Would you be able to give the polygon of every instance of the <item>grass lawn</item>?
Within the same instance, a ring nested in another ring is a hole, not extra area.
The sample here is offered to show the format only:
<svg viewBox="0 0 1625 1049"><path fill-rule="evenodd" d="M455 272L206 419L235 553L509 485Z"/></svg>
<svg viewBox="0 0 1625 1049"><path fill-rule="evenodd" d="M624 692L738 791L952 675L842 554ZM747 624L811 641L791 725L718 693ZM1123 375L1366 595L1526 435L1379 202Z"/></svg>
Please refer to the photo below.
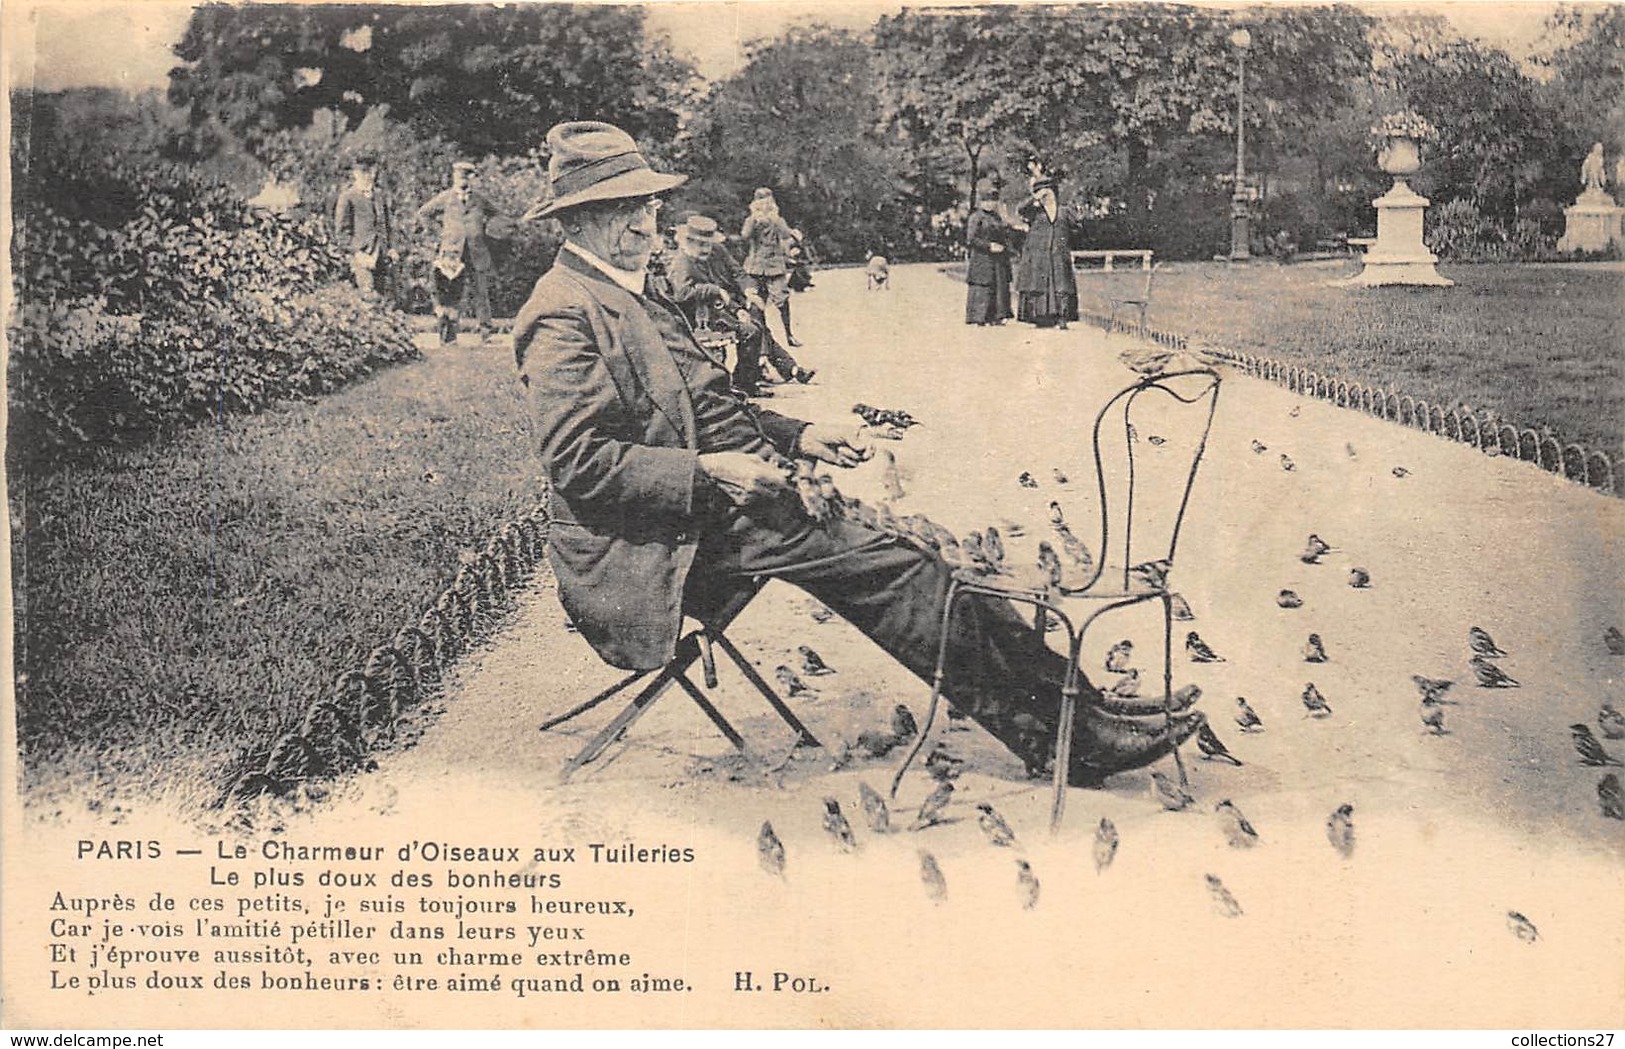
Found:
<svg viewBox="0 0 1625 1049"><path fill-rule="evenodd" d="M19 729L28 777L118 775L118 785L165 791L219 778L242 750L252 750L298 721L310 701L421 613L503 524L531 512L543 496L541 472L529 439L530 420L505 339L473 350L466 335L462 347L427 349L428 359L390 369L337 394L190 431L175 440L103 455L95 463L12 477Z"/></svg>
<svg viewBox="0 0 1625 1049"><path fill-rule="evenodd" d="M1232 350L1264 355L1336 377L1380 385L1435 403L1489 410L1520 427L1549 428L1566 441L1578 441L1619 460L1625 444L1625 343L1621 323L1625 308L1625 269L1550 265L1459 265L1440 268L1457 285L1452 288L1336 288L1325 283L1350 271L1344 266L1316 264L1233 268L1220 264L1175 264L1158 272L1148 322L1152 327ZM1091 309L1090 279L1079 278L1083 309Z"/></svg>

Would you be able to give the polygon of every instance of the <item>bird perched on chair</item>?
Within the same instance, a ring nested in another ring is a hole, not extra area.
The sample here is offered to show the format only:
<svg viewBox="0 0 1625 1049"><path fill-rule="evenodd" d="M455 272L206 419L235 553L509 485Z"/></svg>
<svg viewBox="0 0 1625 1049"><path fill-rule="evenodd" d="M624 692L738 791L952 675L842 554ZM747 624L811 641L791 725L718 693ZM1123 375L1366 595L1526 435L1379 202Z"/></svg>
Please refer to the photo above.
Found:
<svg viewBox="0 0 1625 1049"><path fill-rule="evenodd" d="M814 694L814 690L805 684L794 671L787 666L780 664L775 669L775 677L787 696L792 698L800 696Z"/></svg>
<svg viewBox="0 0 1625 1049"><path fill-rule="evenodd" d="M1497 646L1492 637L1488 632L1477 626L1471 626L1468 635L1469 646L1474 654L1487 659L1503 657L1507 654Z"/></svg>
<svg viewBox="0 0 1625 1049"><path fill-rule="evenodd" d="M1508 929L1521 941L1532 944L1538 941L1539 935L1537 928L1527 917L1517 911L1509 910L1507 914Z"/></svg>
<svg viewBox="0 0 1625 1049"><path fill-rule="evenodd" d="M1447 734L1444 724L1445 713L1442 706L1424 704L1420 707L1420 716L1423 723L1434 735L1442 735Z"/></svg>
<svg viewBox="0 0 1625 1049"><path fill-rule="evenodd" d="M1098 874L1111 865L1119 848L1120 836L1115 824L1108 818L1102 817L1096 829L1093 847L1093 857Z"/></svg>
<svg viewBox="0 0 1625 1049"><path fill-rule="evenodd" d="M1597 786L1598 800L1604 817L1625 821L1625 800L1622 796L1619 777L1613 773L1608 773L1599 782Z"/></svg>
<svg viewBox="0 0 1625 1049"><path fill-rule="evenodd" d="M1129 669L1129 660L1132 656L1133 646L1132 640L1124 639L1111 646L1106 656L1104 665L1106 670L1113 673L1126 673Z"/></svg>
<svg viewBox="0 0 1625 1049"><path fill-rule="evenodd" d="M1008 824L989 802L979 802L976 806L978 813L978 825L984 835L991 844L997 847L1011 847L1015 842L1015 834Z"/></svg>
<svg viewBox="0 0 1625 1049"><path fill-rule="evenodd" d="M1355 834L1352 819L1353 805L1344 802L1328 818L1326 824L1327 838L1332 847L1346 860L1351 858L1355 843Z"/></svg>
<svg viewBox="0 0 1625 1049"><path fill-rule="evenodd" d="M910 831L919 831L940 822L943 814L951 800L955 789L953 783L946 779L939 779L936 787L922 804L916 817L909 827Z"/></svg>
<svg viewBox="0 0 1625 1049"><path fill-rule="evenodd" d="M929 899L936 903L940 903L946 898L947 890L946 882L937 860L929 851L922 849L919 852L921 879Z"/></svg>
<svg viewBox="0 0 1625 1049"><path fill-rule="evenodd" d="M1264 454L1268 449L1266 445L1254 438L1251 442L1251 449L1254 454Z"/></svg>
<svg viewBox="0 0 1625 1049"><path fill-rule="evenodd" d="M865 782L859 781L860 804L870 829L877 834L887 834L890 828L890 813L885 799Z"/></svg>
<svg viewBox="0 0 1625 1049"><path fill-rule="evenodd" d="M1217 803L1215 809L1221 828L1224 832L1231 847L1238 848L1250 848L1259 843L1259 836L1248 820L1230 799L1224 799Z"/></svg>
<svg viewBox="0 0 1625 1049"><path fill-rule="evenodd" d="M1052 478L1057 485L1069 485L1069 478L1059 467L1052 468Z"/></svg>
<svg viewBox="0 0 1625 1049"><path fill-rule="evenodd" d="M1282 453L1279 460L1280 465L1283 470L1289 472L1295 471L1296 465L1289 455Z"/></svg>
<svg viewBox="0 0 1625 1049"><path fill-rule="evenodd" d="M1192 621L1196 618L1188 602L1179 594L1170 594L1169 599L1169 608L1172 621Z"/></svg>
<svg viewBox="0 0 1625 1049"><path fill-rule="evenodd" d="M843 852L852 852L858 847L853 831L842 811L838 800L827 796L824 800L825 812L823 818L823 827Z"/></svg>
<svg viewBox="0 0 1625 1049"><path fill-rule="evenodd" d="M1133 565L1128 570L1130 586L1139 586L1154 590L1165 588L1168 573L1172 568L1172 563L1165 558Z"/></svg>
<svg viewBox="0 0 1625 1049"><path fill-rule="evenodd" d="M1309 682L1302 694L1302 701L1309 715L1318 718L1330 715L1332 711L1327 702L1314 683Z"/></svg>
<svg viewBox="0 0 1625 1049"><path fill-rule="evenodd" d="M1062 585L1064 574L1063 567L1059 557L1050 542L1041 540L1038 545L1037 567L1040 575L1045 581L1046 586L1052 589L1057 589Z"/></svg>
<svg viewBox="0 0 1625 1049"><path fill-rule="evenodd" d="M826 675L834 673L833 669L828 666L817 652L808 645L800 645L797 650L801 657L802 663L802 672L812 676Z"/></svg>
<svg viewBox="0 0 1625 1049"><path fill-rule="evenodd" d="M1138 670L1131 668L1123 673L1122 677L1112 685L1109 691L1111 695L1121 698L1130 698L1137 697L1140 693L1140 676Z"/></svg>
<svg viewBox="0 0 1625 1049"><path fill-rule="evenodd" d="M1194 797L1190 793L1159 770L1153 770L1151 774L1153 782L1153 794L1167 811L1182 811L1194 802Z"/></svg>
<svg viewBox="0 0 1625 1049"><path fill-rule="evenodd" d="M1321 558L1327 553L1332 551L1331 547L1321 539L1318 535L1311 533L1308 538L1305 549L1300 555L1300 560L1306 564L1318 564Z"/></svg>
<svg viewBox="0 0 1625 1049"><path fill-rule="evenodd" d="M1244 913L1238 902L1232 894L1224 885L1219 877L1208 873L1205 878L1211 898L1218 913L1222 916L1229 918L1240 917Z"/></svg>
<svg viewBox="0 0 1625 1049"><path fill-rule="evenodd" d="M995 572L1003 572L1006 552L1000 532L996 526L989 525L984 532L983 549Z"/></svg>
<svg viewBox="0 0 1625 1049"><path fill-rule="evenodd" d="M1584 723L1574 723L1570 727L1573 745L1583 764L1589 766L1620 766L1622 762L1608 753Z"/></svg>
<svg viewBox="0 0 1625 1049"><path fill-rule="evenodd" d="M1263 729L1262 721L1244 697L1237 697L1236 703L1238 711L1234 719L1242 732L1249 733Z"/></svg>
<svg viewBox="0 0 1625 1049"><path fill-rule="evenodd" d="M1609 703L1604 703L1598 711L1597 721L1605 738L1612 740L1625 739L1625 715L1616 709Z"/></svg>
<svg viewBox="0 0 1625 1049"><path fill-rule="evenodd" d="M1419 691L1422 703L1430 706L1448 703L1443 697L1454 684L1454 680L1428 678L1421 675L1412 675L1412 679Z"/></svg>
<svg viewBox="0 0 1625 1049"><path fill-rule="evenodd" d="M1361 567L1351 567L1349 575L1349 586L1356 589L1363 589L1370 588L1371 582L1371 577L1368 571Z"/></svg>
<svg viewBox="0 0 1625 1049"><path fill-rule="evenodd" d="M1501 670L1499 666L1482 656L1474 656L1469 662L1477 677L1479 688L1513 688L1520 687L1520 683Z"/></svg>
<svg viewBox="0 0 1625 1049"><path fill-rule="evenodd" d="M783 877L785 870L785 849L769 821L764 821L760 829L757 840L758 859L763 870L772 875Z"/></svg>
<svg viewBox="0 0 1625 1049"><path fill-rule="evenodd" d="M1193 631L1187 633L1186 644L1186 650L1192 662L1201 663L1221 662L1225 660L1210 648L1199 636L1197 632Z"/></svg>
<svg viewBox="0 0 1625 1049"><path fill-rule="evenodd" d="M1018 476L1018 483L1021 487L1029 489L1035 489L1039 487L1038 482L1033 477L1030 472L1024 471Z"/></svg>
<svg viewBox="0 0 1625 1049"><path fill-rule="evenodd" d="M1209 723L1204 722L1198 731L1196 738L1197 747L1205 759L1223 761L1240 767L1244 764L1228 751L1224 743L1219 739Z"/></svg>
<svg viewBox="0 0 1625 1049"><path fill-rule="evenodd" d="M1029 910L1035 908L1039 899L1040 891L1040 884L1029 863L1022 859L1015 860L1018 876L1018 885L1021 895L1023 909Z"/></svg>
<svg viewBox="0 0 1625 1049"><path fill-rule="evenodd" d="M905 492L902 482L902 476L894 454L883 448L880 452L883 462L882 485L887 497L894 501L904 499Z"/></svg>
<svg viewBox="0 0 1625 1049"><path fill-rule="evenodd" d="M1310 633L1302 651L1305 662L1314 663L1325 663L1328 659L1323 643L1318 633Z"/></svg>
<svg viewBox="0 0 1625 1049"><path fill-rule="evenodd" d="M1611 654L1617 656L1625 656L1625 635L1618 627L1610 626L1605 632L1604 636L1605 644Z"/></svg>
<svg viewBox="0 0 1625 1049"><path fill-rule="evenodd" d="M1277 603L1279 607L1286 609L1295 609L1301 607L1303 604L1301 597L1294 591L1290 589L1282 589L1277 596Z"/></svg>

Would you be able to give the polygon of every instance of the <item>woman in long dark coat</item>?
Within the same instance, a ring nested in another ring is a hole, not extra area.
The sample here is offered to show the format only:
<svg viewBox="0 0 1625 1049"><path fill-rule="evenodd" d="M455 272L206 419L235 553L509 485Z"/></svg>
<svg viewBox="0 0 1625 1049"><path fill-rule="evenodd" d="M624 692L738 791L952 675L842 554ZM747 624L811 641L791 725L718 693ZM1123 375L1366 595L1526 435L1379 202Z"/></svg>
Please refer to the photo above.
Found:
<svg viewBox="0 0 1625 1049"><path fill-rule="evenodd" d="M1011 316L1010 295L1012 271L1009 252L1015 234L998 213L999 190L990 186L980 192L980 209L973 213L967 225L968 268L967 277L966 324L999 325Z"/></svg>
<svg viewBox="0 0 1625 1049"><path fill-rule="evenodd" d="M1016 275L1018 299L1017 318L1042 327L1054 326L1065 329L1070 321L1078 320L1077 284L1070 254L1076 236L1069 215L1059 204L1053 179L1041 176L1033 184L1033 196L1019 211L1029 226Z"/></svg>

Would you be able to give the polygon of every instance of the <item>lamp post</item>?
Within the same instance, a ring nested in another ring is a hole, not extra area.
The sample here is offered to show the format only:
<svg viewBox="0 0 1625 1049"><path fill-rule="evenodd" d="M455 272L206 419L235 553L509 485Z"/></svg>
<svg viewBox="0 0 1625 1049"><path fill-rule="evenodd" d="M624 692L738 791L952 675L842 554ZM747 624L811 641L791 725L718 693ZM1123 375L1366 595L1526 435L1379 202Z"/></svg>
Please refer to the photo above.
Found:
<svg viewBox="0 0 1625 1049"><path fill-rule="evenodd" d="M1251 42L1250 33L1243 27L1234 31L1229 38L1238 55L1236 150L1236 161L1234 190L1231 203L1232 237L1229 259L1234 260L1246 260L1250 257L1249 244L1249 200L1245 183L1245 140L1244 117L1245 67L1246 54Z"/></svg>

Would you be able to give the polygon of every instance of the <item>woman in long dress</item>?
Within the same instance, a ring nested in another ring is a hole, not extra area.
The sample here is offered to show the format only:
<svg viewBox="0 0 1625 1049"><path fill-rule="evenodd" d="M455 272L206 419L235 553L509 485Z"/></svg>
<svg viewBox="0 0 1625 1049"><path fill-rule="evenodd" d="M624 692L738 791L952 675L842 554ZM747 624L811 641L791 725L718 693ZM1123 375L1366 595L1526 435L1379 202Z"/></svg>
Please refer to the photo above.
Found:
<svg viewBox="0 0 1625 1049"><path fill-rule="evenodd" d="M1010 296L1012 269L1009 255L1014 233L998 212L999 193L996 187L981 189L978 210L973 213L967 225L968 268L967 277L966 323L976 325L999 325L1011 317Z"/></svg>
<svg viewBox="0 0 1625 1049"><path fill-rule="evenodd" d="M1070 255L1075 235L1069 214L1059 205L1054 178L1042 175L1032 183L1032 197L1020 208L1020 214L1029 226L1016 275L1018 298L1017 319L1043 327L1067 328L1069 322L1078 319L1077 284Z"/></svg>

